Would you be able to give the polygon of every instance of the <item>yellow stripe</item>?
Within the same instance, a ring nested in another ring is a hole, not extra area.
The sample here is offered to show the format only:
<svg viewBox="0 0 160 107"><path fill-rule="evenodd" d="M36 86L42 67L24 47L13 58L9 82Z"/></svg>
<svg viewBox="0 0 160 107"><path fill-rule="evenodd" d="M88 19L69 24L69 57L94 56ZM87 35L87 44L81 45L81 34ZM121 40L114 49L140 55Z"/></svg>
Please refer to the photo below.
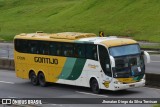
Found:
<svg viewBox="0 0 160 107"><path fill-rule="evenodd" d="M119 82L128 83L133 83L137 81L132 78L116 78Z"/></svg>
<svg viewBox="0 0 160 107"><path fill-rule="evenodd" d="M103 44L107 46L108 47L118 46L122 45L133 44L138 43L136 41L131 39L126 39L119 38L112 40L108 40L101 42Z"/></svg>

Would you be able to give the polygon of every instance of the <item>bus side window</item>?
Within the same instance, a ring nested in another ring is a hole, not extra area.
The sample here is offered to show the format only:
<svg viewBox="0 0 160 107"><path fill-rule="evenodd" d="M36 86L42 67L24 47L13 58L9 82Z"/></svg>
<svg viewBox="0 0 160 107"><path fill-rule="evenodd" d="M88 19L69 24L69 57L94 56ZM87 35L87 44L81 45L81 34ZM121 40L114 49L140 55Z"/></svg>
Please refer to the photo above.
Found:
<svg viewBox="0 0 160 107"><path fill-rule="evenodd" d="M62 45L63 44L59 43L54 44L56 45L56 55L58 56L62 55Z"/></svg>
<svg viewBox="0 0 160 107"><path fill-rule="evenodd" d="M37 41L29 41L28 45L28 49L29 53L36 54L38 52Z"/></svg>
<svg viewBox="0 0 160 107"><path fill-rule="evenodd" d="M49 53L49 42L43 42L43 47L42 45L43 49L43 53L44 55L48 55Z"/></svg>
<svg viewBox="0 0 160 107"><path fill-rule="evenodd" d="M57 55L56 47L56 43L52 42L51 42L49 46L50 53L49 51L50 55Z"/></svg>
<svg viewBox="0 0 160 107"><path fill-rule="evenodd" d="M66 57L73 57L73 52L74 54L73 49L73 44L65 43L67 44L62 44L64 45L63 48L63 55Z"/></svg>
<svg viewBox="0 0 160 107"><path fill-rule="evenodd" d="M27 53L27 49L28 45L27 47L28 43L27 40L15 39L14 43L15 41L15 50L19 52L22 52Z"/></svg>
<svg viewBox="0 0 160 107"><path fill-rule="evenodd" d="M97 47L98 46L94 45L87 44L86 47L86 58L89 59L98 60L97 51Z"/></svg>
<svg viewBox="0 0 160 107"><path fill-rule="evenodd" d="M39 45L37 47L38 49L37 54L43 54L43 42L41 41L39 41L37 45Z"/></svg>
<svg viewBox="0 0 160 107"><path fill-rule="evenodd" d="M83 44L75 44L75 50L74 48L75 52L75 55L73 56L81 58L85 58L85 45Z"/></svg>

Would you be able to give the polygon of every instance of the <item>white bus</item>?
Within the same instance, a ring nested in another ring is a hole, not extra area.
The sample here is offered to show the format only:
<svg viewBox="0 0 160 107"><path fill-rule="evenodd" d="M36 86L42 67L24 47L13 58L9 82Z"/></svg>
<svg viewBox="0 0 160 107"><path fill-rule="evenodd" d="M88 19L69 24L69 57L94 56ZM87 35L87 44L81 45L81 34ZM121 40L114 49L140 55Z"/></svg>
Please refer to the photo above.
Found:
<svg viewBox="0 0 160 107"><path fill-rule="evenodd" d="M92 89L93 93L99 93L101 89L108 90L120 90L137 87L141 87L145 85L145 62L148 63L150 62L150 57L148 53L144 51L141 51L139 44L135 40L129 39L120 38L112 37L97 37L95 34L89 33L63 32L65 33L45 34L47 33L20 34L15 36L14 41L15 51L14 49L15 68L17 77L26 79L30 79L32 84L35 85L41 84L39 85L44 86L49 82L65 84L80 86L89 87Z"/></svg>

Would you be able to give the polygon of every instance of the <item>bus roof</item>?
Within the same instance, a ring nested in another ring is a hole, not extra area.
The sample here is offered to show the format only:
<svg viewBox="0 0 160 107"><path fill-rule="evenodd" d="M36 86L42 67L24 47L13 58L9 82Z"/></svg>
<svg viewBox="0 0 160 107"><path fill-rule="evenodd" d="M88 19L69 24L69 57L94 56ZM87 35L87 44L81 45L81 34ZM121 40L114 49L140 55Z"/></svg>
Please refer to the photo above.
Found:
<svg viewBox="0 0 160 107"><path fill-rule="evenodd" d="M88 33L72 32L66 32L50 34L40 32L28 34L23 33L15 36L15 39L21 39L38 40L54 41L63 42L71 42L84 43L101 44L102 44L108 47L118 46L122 45L133 44L138 43L135 40L123 38L119 38L111 36L112 37L97 37L96 34L92 33Z"/></svg>

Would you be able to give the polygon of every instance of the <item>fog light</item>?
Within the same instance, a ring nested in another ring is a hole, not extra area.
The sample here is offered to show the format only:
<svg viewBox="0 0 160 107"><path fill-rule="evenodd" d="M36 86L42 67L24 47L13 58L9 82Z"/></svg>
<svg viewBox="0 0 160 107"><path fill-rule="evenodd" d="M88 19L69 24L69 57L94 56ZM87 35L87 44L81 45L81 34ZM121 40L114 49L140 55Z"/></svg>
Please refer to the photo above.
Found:
<svg viewBox="0 0 160 107"><path fill-rule="evenodd" d="M118 81L114 81L114 84L123 84L123 83Z"/></svg>
<svg viewBox="0 0 160 107"><path fill-rule="evenodd" d="M114 84L118 84L118 81L114 81Z"/></svg>

